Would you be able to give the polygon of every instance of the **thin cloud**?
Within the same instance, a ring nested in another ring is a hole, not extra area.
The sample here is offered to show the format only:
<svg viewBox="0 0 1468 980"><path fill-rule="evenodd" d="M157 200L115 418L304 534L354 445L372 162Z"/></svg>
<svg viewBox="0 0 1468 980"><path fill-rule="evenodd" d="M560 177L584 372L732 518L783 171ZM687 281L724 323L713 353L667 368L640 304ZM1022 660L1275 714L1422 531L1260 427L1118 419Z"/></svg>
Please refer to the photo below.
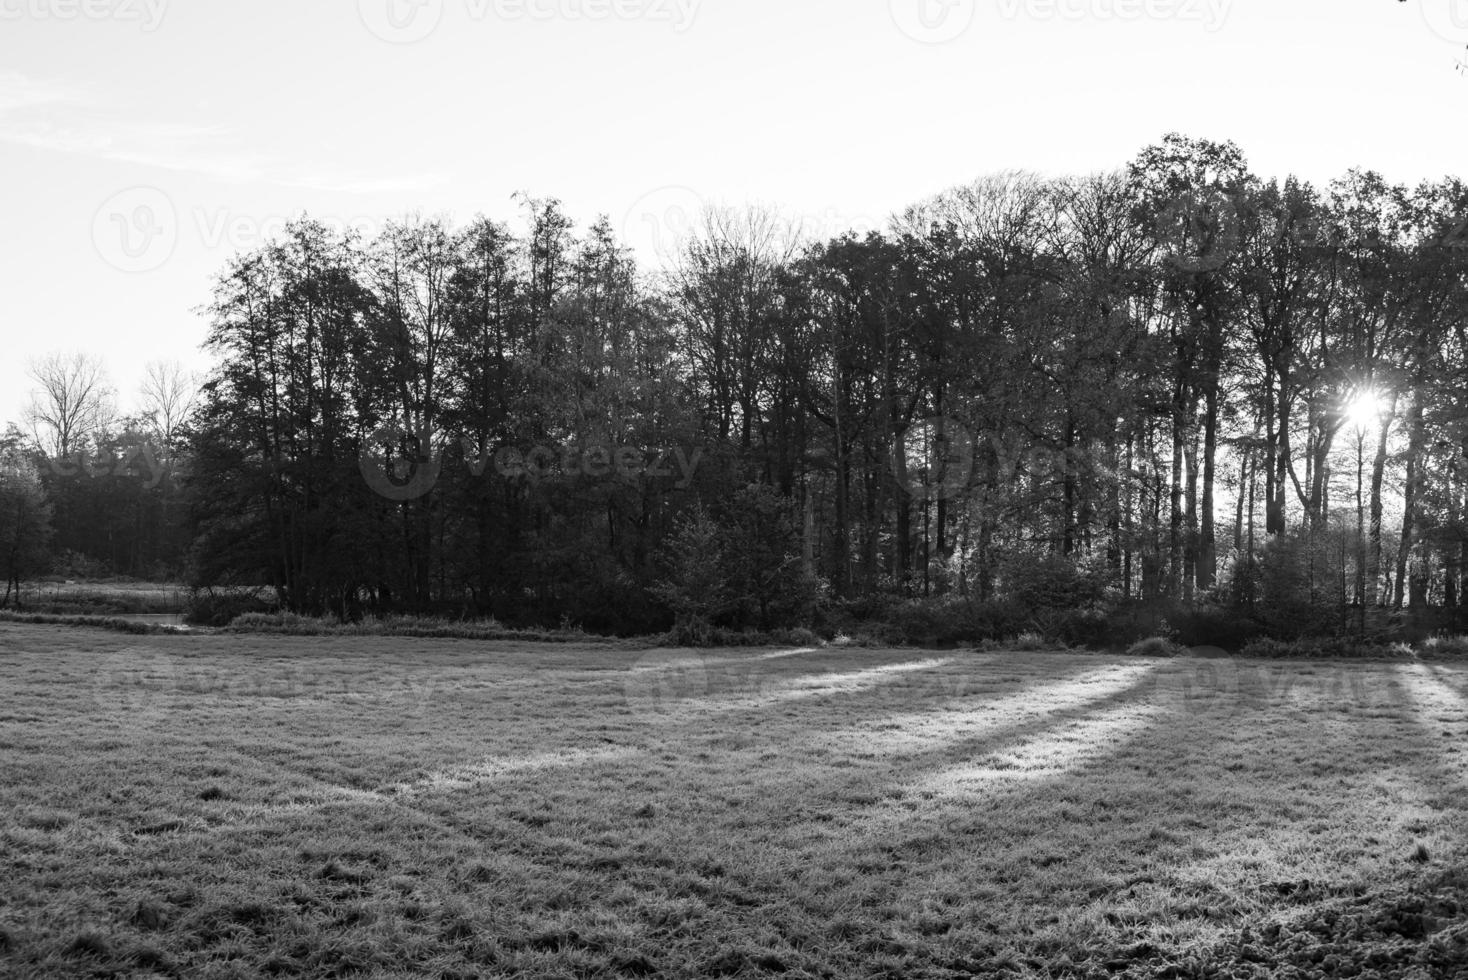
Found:
<svg viewBox="0 0 1468 980"><path fill-rule="evenodd" d="M76 90L56 84L29 78L13 71L0 71L0 114L36 107L79 102L83 100Z"/></svg>
<svg viewBox="0 0 1468 980"><path fill-rule="evenodd" d="M444 182L444 174L377 175L331 167L302 165L238 149L235 136L228 128L99 118L109 108L95 95L57 83L33 79L15 72L0 73L0 142L192 174L229 183L269 183L290 187L368 195L404 191L421 191Z"/></svg>

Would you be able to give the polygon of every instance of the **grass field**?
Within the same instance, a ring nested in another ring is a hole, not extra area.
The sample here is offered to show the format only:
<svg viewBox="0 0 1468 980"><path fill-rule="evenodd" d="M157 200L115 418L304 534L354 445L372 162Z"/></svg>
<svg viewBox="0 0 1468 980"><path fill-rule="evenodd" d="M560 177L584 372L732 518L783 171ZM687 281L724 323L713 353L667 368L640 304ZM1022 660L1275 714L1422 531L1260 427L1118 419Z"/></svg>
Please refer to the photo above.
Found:
<svg viewBox="0 0 1468 980"><path fill-rule="evenodd" d="M109 615L181 614L183 610L188 591L181 585L132 581L110 581L102 582L80 581L66 582L49 581L24 584L22 594L27 610L63 614Z"/></svg>
<svg viewBox="0 0 1468 980"><path fill-rule="evenodd" d="M1468 671L1463 664L1152 661L1101 655L838 650L654 651L376 638L146 637L0 622L0 976L842 977L1444 977L1468 975Z"/></svg>

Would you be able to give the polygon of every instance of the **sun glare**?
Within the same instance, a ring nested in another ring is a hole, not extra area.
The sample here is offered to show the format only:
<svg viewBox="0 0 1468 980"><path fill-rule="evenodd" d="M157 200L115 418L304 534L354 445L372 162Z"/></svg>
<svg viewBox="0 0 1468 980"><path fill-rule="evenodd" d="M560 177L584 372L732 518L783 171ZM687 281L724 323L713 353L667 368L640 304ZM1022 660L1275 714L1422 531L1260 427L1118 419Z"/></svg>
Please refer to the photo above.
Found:
<svg viewBox="0 0 1468 980"><path fill-rule="evenodd" d="M1386 400L1380 392L1373 389L1368 389L1357 393L1346 405L1346 416L1348 424L1354 429L1360 431L1367 431L1375 428L1386 410Z"/></svg>

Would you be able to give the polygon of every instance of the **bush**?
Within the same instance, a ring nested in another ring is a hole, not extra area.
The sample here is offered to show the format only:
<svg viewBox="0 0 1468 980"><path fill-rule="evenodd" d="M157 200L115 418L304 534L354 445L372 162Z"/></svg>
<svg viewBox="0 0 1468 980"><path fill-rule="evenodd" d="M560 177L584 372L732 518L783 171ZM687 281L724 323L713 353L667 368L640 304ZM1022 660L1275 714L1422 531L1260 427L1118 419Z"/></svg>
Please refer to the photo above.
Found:
<svg viewBox="0 0 1468 980"><path fill-rule="evenodd" d="M825 645L823 640L811 630L803 627L799 627L783 631L777 631L776 635L780 641L782 645L805 647L819 647Z"/></svg>
<svg viewBox="0 0 1468 980"><path fill-rule="evenodd" d="M817 634L805 628L783 629L769 631L747 630L738 631L724 628L712 627L693 634L676 628L660 638L658 646L670 647L822 647L826 644Z"/></svg>
<svg viewBox="0 0 1468 980"><path fill-rule="evenodd" d="M1098 648L1121 644L1113 641L1111 620L1107 613L1099 609L1081 610L1049 611L1038 613L1035 618L1040 633L1061 645Z"/></svg>
<svg viewBox="0 0 1468 980"><path fill-rule="evenodd" d="M1152 637L1133 644L1126 650L1127 656L1161 658L1173 658L1184 655L1187 650L1167 637Z"/></svg>
<svg viewBox="0 0 1468 980"><path fill-rule="evenodd" d="M1180 607L1171 611L1166 619L1173 632L1173 639L1183 647L1214 647L1236 652L1264 634L1264 627L1239 610L1216 606Z"/></svg>
<svg viewBox="0 0 1468 980"><path fill-rule="evenodd" d="M1316 659L1382 657L1391 655L1391 649L1385 646L1369 644L1361 644L1346 638L1320 638L1292 640L1288 641L1265 637L1250 642L1241 651L1243 656L1262 659Z"/></svg>
<svg viewBox="0 0 1468 980"><path fill-rule="evenodd" d="M852 635L844 633L837 633L830 642L831 646L842 648L856 648L865 649L889 647L890 643L881 642L868 633L859 631Z"/></svg>
<svg viewBox="0 0 1468 980"><path fill-rule="evenodd" d="M884 622L868 627L868 631L891 643L936 647L946 647L1012 638L1034 626L1034 619L1024 607L1009 601L979 601L955 597L935 599L915 599L890 608Z"/></svg>
<svg viewBox="0 0 1468 980"><path fill-rule="evenodd" d="M1450 637L1434 637L1424 641L1421 645L1422 652L1426 655L1437 656L1461 656L1468 655L1468 636L1454 636Z"/></svg>
<svg viewBox="0 0 1468 980"><path fill-rule="evenodd" d="M117 618L18 612L10 610L0 609L0 621L36 625L57 625L88 628L97 628L134 635L149 635L176 633L176 627L134 621Z"/></svg>
<svg viewBox="0 0 1468 980"><path fill-rule="evenodd" d="M236 590L220 591L194 589L184 604L184 621L190 625L222 628L231 625L236 618L249 613L270 613L273 607L258 596L257 592Z"/></svg>
<svg viewBox="0 0 1468 980"><path fill-rule="evenodd" d="M959 603L942 600L914 600L893 609L890 625L899 642L913 645L934 647L949 646L972 639L970 626Z"/></svg>
<svg viewBox="0 0 1468 980"><path fill-rule="evenodd" d="M1002 564L999 573L1005 597L1032 610L1076 609L1091 606L1103 597L1105 582L1098 574L1080 567L1071 559L1055 554L1017 554Z"/></svg>
<svg viewBox="0 0 1468 980"><path fill-rule="evenodd" d="M234 631L245 632L273 632L288 633L292 635L322 635L332 633L339 624L319 618L304 617L290 612L277 612L271 613L251 612L238 615L228 623L228 628Z"/></svg>

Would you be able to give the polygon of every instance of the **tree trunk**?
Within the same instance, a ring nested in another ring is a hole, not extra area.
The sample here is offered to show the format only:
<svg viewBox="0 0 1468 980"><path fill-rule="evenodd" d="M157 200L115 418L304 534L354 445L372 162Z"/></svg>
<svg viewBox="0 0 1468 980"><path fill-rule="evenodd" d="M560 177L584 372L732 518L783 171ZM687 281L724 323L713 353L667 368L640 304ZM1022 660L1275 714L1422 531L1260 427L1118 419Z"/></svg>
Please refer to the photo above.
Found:
<svg viewBox="0 0 1468 980"><path fill-rule="evenodd" d="M1389 435L1395 415L1397 396L1394 392L1389 410L1382 421L1372 471L1370 500L1369 555L1365 576L1370 604L1380 607L1387 605L1388 593L1379 586L1383 556L1382 530L1383 514L1382 491L1387 460Z"/></svg>
<svg viewBox="0 0 1468 980"><path fill-rule="evenodd" d="M1204 435L1200 540L1198 550L1198 588L1203 589L1212 589L1216 583L1217 571L1217 551L1214 508L1215 504L1216 461L1218 441L1219 404L1216 385L1211 385L1207 394Z"/></svg>
<svg viewBox="0 0 1468 980"><path fill-rule="evenodd" d="M1393 599L1393 609L1400 611L1403 606L1408 574L1407 570L1413 542L1422 478L1421 458L1425 443L1424 406L1421 394L1414 391L1412 405L1408 417L1409 443L1407 458L1407 473L1404 487L1403 522L1396 564L1396 577Z"/></svg>

